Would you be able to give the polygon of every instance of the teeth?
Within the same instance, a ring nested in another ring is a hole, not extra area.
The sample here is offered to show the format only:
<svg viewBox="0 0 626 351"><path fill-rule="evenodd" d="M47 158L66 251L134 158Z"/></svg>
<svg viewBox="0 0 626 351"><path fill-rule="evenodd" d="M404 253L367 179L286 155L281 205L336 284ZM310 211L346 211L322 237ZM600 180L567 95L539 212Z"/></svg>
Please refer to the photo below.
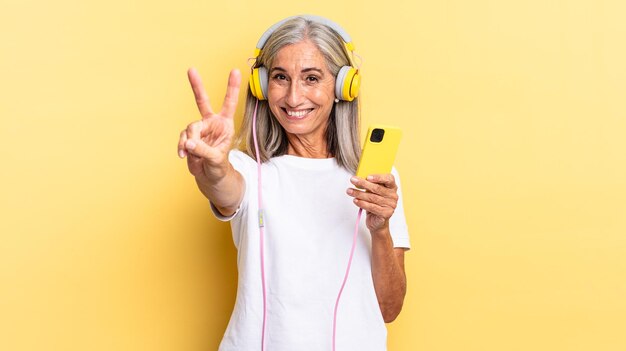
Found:
<svg viewBox="0 0 626 351"><path fill-rule="evenodd" d="M309 110L305 110L293 111L287 110L287 114L290 116L299 118L303 117L311 111Z"/></svg>

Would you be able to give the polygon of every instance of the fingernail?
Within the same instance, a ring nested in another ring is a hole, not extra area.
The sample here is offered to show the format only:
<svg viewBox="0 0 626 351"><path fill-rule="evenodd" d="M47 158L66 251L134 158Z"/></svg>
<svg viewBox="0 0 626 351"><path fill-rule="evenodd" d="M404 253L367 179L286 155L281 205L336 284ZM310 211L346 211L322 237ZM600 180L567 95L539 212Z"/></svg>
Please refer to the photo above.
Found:
<svg viewBox="0 0 626 351"><path fill-rule="evenodd" d="M356 177L351 177L350 179L352 183L354 183L358 182L359 179Z"/></svg>
<svg viewBox="0 0 626 351"><path fill-rule="evenodd" d="M375 177L370 175L370 177L369 175L366 179L369 181L373 181L375 178Z"/></svg>
<svg viewBox="0 0 626 351"><path fill-rule="evenodd" d="M185 157L185 153L184 150L180 149L178 152L180 158L184 158Z"/></svg>
<svg viewBox="0 0 626 351"><path fill-rule="evenodd" d="M191 150L195 149L196 145L192 140L187 140L186 144L185 145L187 149L193 149Z"/></svg>
<svg viewBox="0 0 626 351"><path fill-rule="evenodd" d="M352 195L353 193L353 189L349 188L348 190L347 188L347 194Z"/></svg>

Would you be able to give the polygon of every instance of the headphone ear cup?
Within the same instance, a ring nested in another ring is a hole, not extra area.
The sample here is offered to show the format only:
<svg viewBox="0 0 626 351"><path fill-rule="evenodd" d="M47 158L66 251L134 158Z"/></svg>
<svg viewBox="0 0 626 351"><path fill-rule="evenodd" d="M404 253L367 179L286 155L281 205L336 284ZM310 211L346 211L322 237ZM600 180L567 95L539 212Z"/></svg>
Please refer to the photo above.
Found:
<svg viewBox="0 0 626 351"><path fill-rule="evenodd" d="M340 70L338 74L336 79L335 94L338 99L345 101L351 101L358 96L359 91L360 87L360 83L361 79L357 69L353 67L349 66L343 66Z"/></svg>
<svg viewBox="0 0 626 351"><path fill-rule="evenodd" d="M254 96L259 100L267 100L268 82L268 78L267 69L263 66L253 69L249 84L253 96Z"/></svg>

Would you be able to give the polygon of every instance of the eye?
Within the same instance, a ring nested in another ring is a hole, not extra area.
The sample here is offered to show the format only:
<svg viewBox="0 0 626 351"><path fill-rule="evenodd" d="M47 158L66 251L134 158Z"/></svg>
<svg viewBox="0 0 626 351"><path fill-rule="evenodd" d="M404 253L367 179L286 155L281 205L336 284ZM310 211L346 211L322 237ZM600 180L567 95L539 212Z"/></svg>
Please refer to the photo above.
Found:
<svg viewBox="0 0 626 351"><path fill-rule="evenodd" d="M285 80L287 79L285 75L281 73L276 73L278 74L275 74L272 78L276 80Z"/></svg>
<svg viewBox="0 0 626 351"><path fill-rule="evenodd" d="M319 81L319 78L316 76L307 76L306 78L307 82L311 83L315 83Z"/></svg>

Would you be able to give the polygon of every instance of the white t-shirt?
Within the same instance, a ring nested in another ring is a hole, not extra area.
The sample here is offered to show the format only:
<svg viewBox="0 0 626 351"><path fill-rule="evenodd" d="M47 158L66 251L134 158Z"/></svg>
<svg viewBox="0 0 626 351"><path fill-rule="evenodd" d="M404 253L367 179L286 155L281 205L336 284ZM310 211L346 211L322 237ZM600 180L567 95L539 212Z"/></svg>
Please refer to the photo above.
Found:
<svg viewBox="0 0 626 351"><path fill-rule="evenodd" d="M358 209L346 191L351 186L350 173L337 165L334 158L314 159L286 155L273 158L262 165L262 181L265 230L265 267L267 295L266 351L316 351L331 350L334 305L347 267ZM257 163L241 151L232 150L228 159L245 180L245 194L238 211L228 219L222 216L212 207L215 214L220 220L231 220L233 240L238 251L238 286L236 302L229 324L219 348L220 351L248 351L261 350L261 341L263 306L260 261L260 233L258 225L258 208ZM336 344L337 350L386 351L386 329L375 294L371 270L371 236L365 225L365 212L359 225L358 238L350 273L338 307ZM397 207L390 221L390 229L395 247L409 248L409 238L403 209L401 192L398 188L399 199ZM399 188L399 177L394 168L393 173Z"/></svg>

